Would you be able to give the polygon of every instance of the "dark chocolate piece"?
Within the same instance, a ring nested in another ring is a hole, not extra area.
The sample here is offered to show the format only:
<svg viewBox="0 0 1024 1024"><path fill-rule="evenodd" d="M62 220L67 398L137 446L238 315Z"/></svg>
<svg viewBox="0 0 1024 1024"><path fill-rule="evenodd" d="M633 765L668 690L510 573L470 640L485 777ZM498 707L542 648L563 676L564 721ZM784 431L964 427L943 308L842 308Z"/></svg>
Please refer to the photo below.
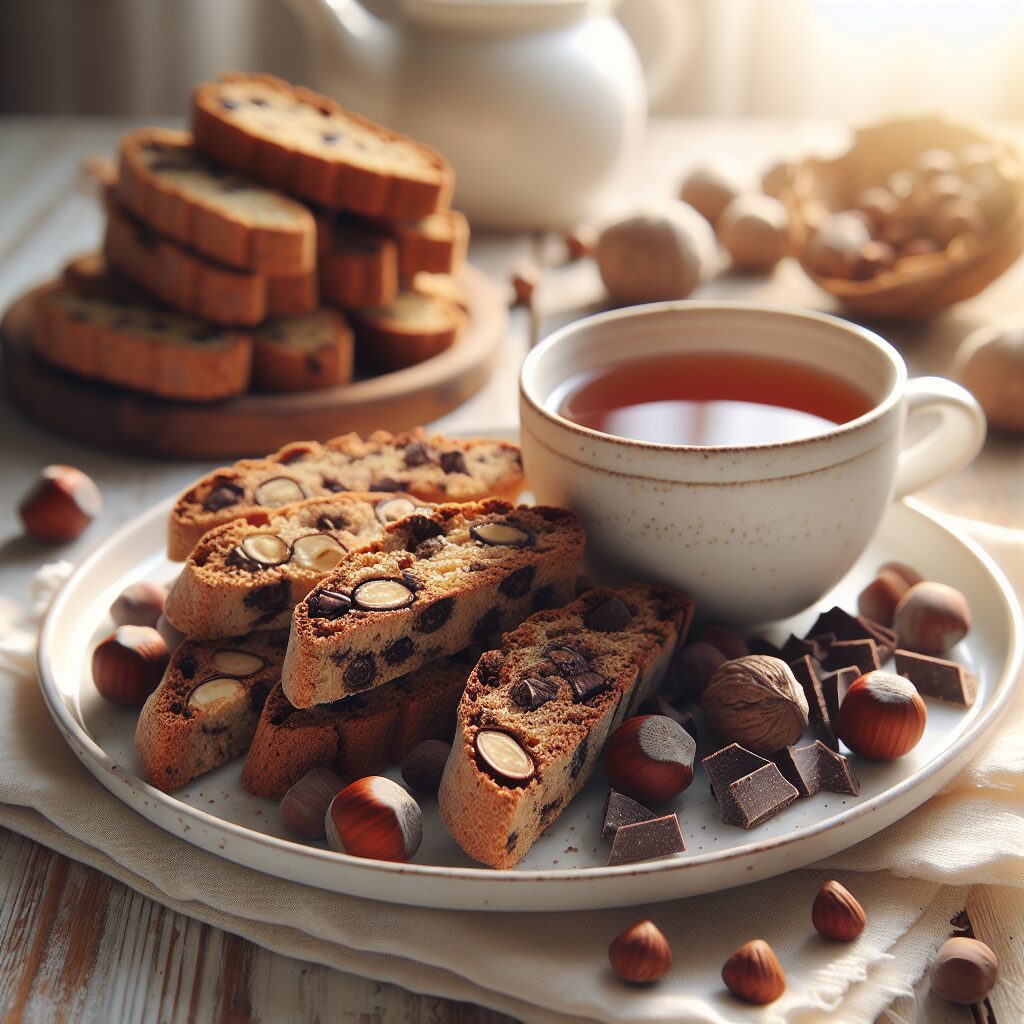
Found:
<svg viewBox="0 0 1024 1024"><path fill-rule="evenodd" d="M809 797L822 790L836 793L859 795L859 784L847 759L819 741L802 747L791 746L779 751L773 758L786 780L794 786L802 797Z"/></svg>
<svg viewBox="0 0 1024 1024"><path fill-rule="evenodd" d="M822 790L839 794L858 795L860 790L859 782L847 757L829 748L823 744L819 744L819 785Z"/></svg>
<svg viewBox="0 0 1024 1024"><path fill-rule="evenodd" d="M750 639L748 643L748 647L750 654L763 655L782 658L782 653L780 648L771 641L763 637L757 636Z"/></svg>
<svg viewBox="0 0 1024 1024"><path fill-rule="evenodd" d="M878 647L880 663L884 664L894 653L900 642L900 638L898 632L890 627L884 625L864 616L858 616L859 621L872 633Z"/></svg>
<svg viewBox="0 0 1024 1024"><path fill-rule="evenodd" d="M811 629L806 634L807 638L820 636L827 633L833 633L835 641L846 641L873 638L872 632L856 617L838 606L834 607L819 615Z"/></svg>
<svg viewBox="0 0 1024 1024"><path fill-rule="evenodd" d="M861 674L857 666L847 666L820 676L820 682L831 722L835 722L838 716L840 706L850 686Z"/></svg>
<svg viewBox="0 0 1024 1024"><path fill-rule="evenodd" d="M553 662L563 673L574 674L586 671L589 666L583 654L575 648L568 645L557 644L550 647L544 652L547 658Z"/></svg>
<svg viewBox="0 0 1024 1024"><path fill-rule="evenodd" d="M746 829L752 828L777 815L798 798L798 790L784 778L776 764L769 762L755 771L732 782L725 791L720 802L724 824L733 825Z"/></svg>
<svg viewBox="0 0 1024 1024"><path fill-rule="evenodd" d="M603 633L620 631L626 629L632 620L633 615L624 603L617 597L612 597L598 605L584 616L584 625L589 629Z"/></svg>
<svg viewBox="0 0 1024 1024"><path fill-rule="evenodd" d="M702 763L708 776L712 792L717 801L721 804L723 796L730 784L771 762L734 743L702 759Z"/></svg>
<svg viewBox="0 0 1024 1024"><path fill-rule="evenodd" d="M569 681L572 689L575 702L584 703L592 697L605 691L611 684L608 678L594 671L585 671L579 674L571 676Z"/></svg>
<svg viewBox="0 0 1024 1024"><path fill-rule="evenodd" d="M874 639L869 638L857 640L838 641L832 645L823 666L826 671L833 671L850 666L858 668L861 674L880 669L881 663L879 658L878 647Z"/></svg>
<svg viewBox="0 0 1024 1024"><path fill-rule="evenodd" d="M351 601L349 597L336 591L324 590L315 593L309 598L307 605L310 618L334 620L346 614L351 608Z"/></svg>
<svg viewBox="0 0 1024 1024"><path fill-rule="evenodd" d="M677 707L666 699L663 695L658 694L642 703L638 710L638 714L645 715L650 714L668 717L680 725L697 741L698 737L698 730L695 720L688 712Z"/></svg>
<svg viewBox="0 0 1024 1024"><path fill-rule="evenodd" d="M610 788L605 804L603 815L603 824L601 836L606 839L613 837L617 830L621 827L655 819L657 815L635 800Z"/></svg>
<svg viewBox="0 0 1024 1024"><path fill-rule="evenodd" d="M523 710L535 710L554 698L557 694L558 686L554 680L536 677L528 677L518 681L509 689L509 697L516 706Z"/></svg>
<svg viewBox="0 0 1024 1024"><path fill-rule="evenodd" d="M979 680L977 676L958 663L898 648L895 652L895 670L897 674L906 677L916 688L922 696L958 706L969 707L975 702Z"/></svg>
<svg viewBox="0 0 1024 1024"><path fill-rule="evenodd" d="M838 742L834 731L833 719L829 712L821 681L822 670L820 663L811 657L806 656L790 663L793 674L802 687L808 704L810 724L813 733L831 746L837 746Z"/></svg>
<svg viewBox="0 0 1024 1024"><path fill-rule="evenodd" d="M809 638L799 638L792 634L787 639L781 650L780 657L791 664L803 657L810 657L819 662L824 661L835 636L829 633Z"/></svg>
<svg viewBox="0 0 1024 1024"><path fill-rule="evenodd" d="M686 851L679 827L677 814L673 813L663 817L621 826L615 833L608 861L609 866L632 863L655 859Z"/></svg>

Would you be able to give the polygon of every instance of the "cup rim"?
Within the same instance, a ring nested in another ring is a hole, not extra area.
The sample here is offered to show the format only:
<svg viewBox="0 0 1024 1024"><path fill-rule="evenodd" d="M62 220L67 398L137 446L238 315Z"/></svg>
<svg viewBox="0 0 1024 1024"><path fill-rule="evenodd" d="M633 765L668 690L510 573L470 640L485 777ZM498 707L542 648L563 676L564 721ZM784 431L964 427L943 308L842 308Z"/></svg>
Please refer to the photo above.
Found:
<svg viewBox="0 0 1024 1024"><path fill-rule="evenodd" d="M684 299L648 303L604 311L575 320L555 330L536 345L524 359L519 376L519 395L535 412L562 428L594 440L627 448L655 452L734 453L744 451L773 451L793 449L856 432L881 419L898 403L908 377L906 364L897 349L874 331L834 315L792 306L736 300L693 300ZM590 328L618 320L638 319L657 313L688 312L736 312L766 315L814 322L852 334L867 342L888 360L895 372L894 380L885 396L862 415L825 431L808 436L781 441L709 446L658 443L623 437L580 425L544 405L532 391L530 376L548 353L568 337Z"/></svg>

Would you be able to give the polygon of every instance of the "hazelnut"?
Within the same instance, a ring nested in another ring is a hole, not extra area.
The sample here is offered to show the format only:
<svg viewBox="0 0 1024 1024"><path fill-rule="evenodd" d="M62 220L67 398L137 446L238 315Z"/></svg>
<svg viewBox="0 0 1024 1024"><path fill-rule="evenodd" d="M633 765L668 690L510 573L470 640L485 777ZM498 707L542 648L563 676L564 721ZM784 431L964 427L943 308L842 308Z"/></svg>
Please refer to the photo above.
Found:
<svg viewBox="0 0 1024 1024"><path fill-rule="evenodd" d="M167 595L167 587L150 581L142 580L128 585L111 605L110 614L116 626L132 625L156 627L158 620L162 614Z"/></svg>
<svg viewBox="0 0 1024 1024"><path fill-rule="evenodd" d="M864 219L849 211L828 216L807 243L805 258L814 273L824 277L847 279L852 277L858 261L861 248L872 239Z"/></svg>
<svg viewBox="0 0 1024 1024"><path fill-rule="evenodd" d="M325 818L325 831L328 844L333 850L359 857L398 862L408 861L417 851L422 840L422 819L419 805L401 786L381 776L367 776L352 783L335 796L328 807Z"/></svg>
<svg viewBox="0 0 1024 1024"><path fill-rule="evenodd" d="M698 640L712 644L729 660L745 657L751 653L746 641L729 628L719 624L710 624L703 627L698 635Z"/></svg>
<svg viewBox="0 0 1024 1024"><path fill-rule="evenodd" d="M164 614L161 614L156 621L155 628L166 644L169 654L174 652L180 644L185 638L185 634L171 623Z"/></svg>
<svg viewBox="0 0 1024 1024"><path fill-rule="evenodd" d="M773 1002L784 993L786 985L785 974L774 952L766 942L760 939L755 939L738 948L727 961L722 970L722 979L729 990L736 998L752 1004L763 1005Z"/></svg>
<svg viewBox="0 0 1024 1024"><path fill-rule="evenodd" d="M988 229L994 229L1001 225L1014 211L1020 200L1015 185L996 171L979 178L976 183L976 203Z"/></svg>
<svg viewBox="0 0 1024 1024"><path fill-rule="evenodd" d="M916 570L910 566L904 563L896 561L888 561L879 566L878 571L880 573L887 571L893 572L900 576L906 581L908 588L924 581L924 577Z"/></svg>
<svg viewBox="0 0 1024 1024"><path fill-rule="evenodd" d="M767 655L750 655L723 663L714 673L702 697L706 723L710 731L728 743L734 742L757 754L768 754L795 743L808 724L809 711L806 696L786 661Z"/></svg>
<svg viewBox="0 0 1024 1024"><path fill-rule="evenodd" d="M927 718L926 706L913 685L905 678L885 671L875 670L862 675L851 684L841 704L835 726L836 735L856 754L879 760L893 760L904 755L916 746L923 734Z"/></svg>
<svg viewBox="0 0 1024 1024"><path fill-rule="evenodd" d="M864 244L858 252L858 256L853 275L856 280L868 280L890 269L896 261L896 253L893 247L885 241L872 240Z"/></svg>
<svg viewBox="0 0 1024 1024"><path fill-rule="evenodd" d="M860 935L866 925L866 916L861 905L846 888L836 881L827 881L821 887L812 905L812 922L814 927L822 936L837 941L851 941Z"/></svg>
<svg viewBox="0 0 1024 1024"><path fill-rule="evenodd" d="M680 695L694 701L699 701L712 676L719 666L727 660L725 655L715 646L709 642L698 640L682 649L677 657L675 667L675 677L676 685L672 687L669 696Z"/></svg>
<svg viewBox="0 0 1024 1024"><path fill-rule="evenodd" d="M660 803L683 791L692 783L696 747L694 737L679 724L666 716L642 715L627 720L620 725L606 743L603 754L604 769L613 788L643 803Z"/></svg>
<svg viewBox="0 0 1024 1024"><path fill-rule="evenodd" d="M72 466L56 464L44 467L37 482L21 503L18 510L26 531L37 540L53 543L69 542L77 538L101 511L102 503L100 492L91 478Z"/></svg>
<svg viewBox="0 0 1024 1024"><path fill-rule="evenodd" d="M152 627L125 625L119 627L95 648L92 659L93 681L102 697L121 708L141 707L160 682L168 661L168 649L163 637Z"/></svg>
<svg viewBox="0 0 1024 1024"><path fill-rule="evenodd" d="M681 726L697 741L698 737L698 728L692 716L686 711L676 707L663 695L659 693L643 702L638 709L639 715L659 715L669 718Z"/></svg>
<svg viewBox="0 0 1024 1024"><path fill-rule="evenodd" d="M727 206L740 195L749 191L746 175L741 168L725 160L698 167L689 173L680 186L679 198L691 206L714 226Z"/></svg>
<svg viewBox="0 0 1024 1024"><path fill-rule="evenodd" d="M976 204L970 200L949 198L943 201L928 215L927 222L930 235L940 247L945 248L956 238L962 235L980 236L985 230L984 219Z"/></svg>
<svg viewBox="0 0 1024 1024"><path fill-rule="evenodd" d="M892 626L899 633L902 646L916 652L940 657L968 634L971 623L970 612L965 598L961 592L944 584L926 581L910 587L895 608Z"/></svg>
<svg viewBox="0 0 1024 1024"><path fill-rule="evenodd" d="M335 796L346 786L338 774L326 766L319 766L314 768L292 785L281 800L280 811L283 824L292 833L305 839L322 839L325 835L325 820L327 810Z"/></svg>
<svg viewBox="0 0 1024 1024"><path fill-rule="evenodd" d="M779 200L765 195L742 195L730 202L719 218L716 227L720 241L729 254L735 267L744 270L771 270L788 252L789 219L786 209Z"/></svg>
<svg viewBox="0 0 1024 1024"><path fill-rule="evenodd" d="M631 304L686 297L699 284L715 257L716 246L713 234L706 221L691 206L678 202L659 207L656 211L635 215L610 226L600 234L596 251L596 259L603 283L613 301Z"/></svg>
<svg viewBox="0 0 1024 1024"><path fill-rule="evenodd" d="M900 207L900 202L895 195L885 187L879 186L874 186L862 190L854 197L853 208L867 215L873 226L878 229L890 218L897 214Z"/></svg>
<svg viewBox="0 0 1024 1024"><path fill-rule="evenodd" d="M956 375L964 386L968 388L983 408L990 426L1015 433L1024 433L1024 327L998 328L996 334L986 327L968 339L958 354Z"/></svg>
<svg viewBox="0 0 1024 1024"><path fill-rule="evenodd" d="M858 597L858 610L860 614L887 627L891 627L896 606L909 587L907 580L892 569L883 569L861 592Z"/></svg>
<svg viewBox="0 0 1024 1024"><path fill-rule="evenodd" d="M913 169L920 178L927 180L945 174L955 174L958 168L957 158L949 151L938 147L933 147L920 152L913 162Z"/></svg>
<svg viewBox="0 0 1024 1024"><path fill-rule="evenodd" d="M779 199L788 189L791 167L790 162L783 160L779 160L767 168L762 174L760 183L762 192L766 195Z"/></svg>
<svg viewBox="0 0 1024 1024"><path fill-rule="evenodd" d="M636 922L616 937L609 946L609 960L613 970L621 980L636 984L652 983L663 977L671 967L672 953L668 940L652 921L644 919Z"/></svg>
<svg viewBox="0 0 1024 1024"><path fill-rule="evenodd" d="M939 949L931 972L931 989L940 997L955 1004L970 1005L983 1001L994 986L998 971L998 960L993 950L985 943L976 939L964 937L955 937L946 941Z"/></svg>
<svg viewBox="0 0 1024 1024"><path fill-rule="evenodd" d="M563 238L565 246L567 262L573 262L593 255L596 249L597 241L597 232L593 227L587 224L579 224L565 232Z"/></svg>
<svg viewBox="0 0 1024 1024"><path fill-rule="evenodd" d="M516 266L511 275L512 293L513 293L511 306L529 308L532 304L535 291L540 281L540 270L534 263L523 262Z"/></svg>
<svg viewBox="0 0 1024 1024"><path fill-rule="evenodd" d="M415 746L406 756L401 765L402 778L410 788L419 793L433 795L437 794L451 748L449 743L429 738Z"/></svg>

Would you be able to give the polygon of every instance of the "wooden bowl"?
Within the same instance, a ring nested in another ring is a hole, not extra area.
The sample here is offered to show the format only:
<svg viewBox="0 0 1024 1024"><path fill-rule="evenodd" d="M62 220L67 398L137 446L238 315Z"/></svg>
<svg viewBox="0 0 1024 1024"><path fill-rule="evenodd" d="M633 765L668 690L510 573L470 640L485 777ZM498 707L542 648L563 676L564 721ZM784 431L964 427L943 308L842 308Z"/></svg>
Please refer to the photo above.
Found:
<svg viewBox="0 0 1024 1024"><path fill-rule="evenodd" d="M977 294L1009 268L1024 251L1024 163L1015 147L975 124L931 117L892 120L857 130L849 151L832 160L810 158L791 166L781 195L790 212L792 251L810 277L852 312L868 316L912 320L926 318L953 304ZM892 268L864 281L821 276L806 261L807 243L825 215L852 208L855 195L867 187L885 184L892 173L910 168L917 154L934 147L957 153L974 143L983 143L996 150L1000 174L1009 181L1014 200L1004 219L982 236L959 235L943 251L901 258Z"/></svg>

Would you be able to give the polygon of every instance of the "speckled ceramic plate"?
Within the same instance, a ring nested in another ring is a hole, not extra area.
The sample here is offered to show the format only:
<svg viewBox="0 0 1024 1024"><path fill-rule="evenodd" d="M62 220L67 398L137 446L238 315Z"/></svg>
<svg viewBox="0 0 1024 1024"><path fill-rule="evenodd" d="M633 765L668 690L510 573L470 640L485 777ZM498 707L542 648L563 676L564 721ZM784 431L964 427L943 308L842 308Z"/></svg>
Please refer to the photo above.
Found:
<svg viewBox="0 0 1024 1024"><path fill-rule="evenodd" d="M900 819L933 795L968 762L1007 704L1021 664L1021 614L999 568L969 539L946 528L918 504L893 504L866 555L821 606L854 605L857 593L880 562L897 558L964 591L974 612L975 629L954 654L981 675L977 704L967 712L930 702L927 729L919 747L897 762L885 764L853 760L863 788L858 799L824 794L794 803L782 814L750 832L722 824L702 770L668 809L678 810L687 852L672 857L630 866L607 868L608 843L600 839L601 813L607 786L601 770L515 870L497 871L474 866L449 838L432 801L424 801L424 843L412 863L401 865L359 859L288 839L280 824L275 802L252 797L240 786L241 760L226 765L174 794L164 794L144 782L132 747L136 714L114 708L98 697L89 670L92 647L112 629L106 610L124 586L140 577L169 583L181 567L163 557L169 500L141 515L86 560L59 593L42 628L39 661L43 693L56 722L74 752L101 783L132 808L167 831L238 864L319 887L387 901L444 908L537 911L629 905L715 891L774 875L818 860L850 846ZM814 612L778 625L778 633L806 631Z"/></svg>

